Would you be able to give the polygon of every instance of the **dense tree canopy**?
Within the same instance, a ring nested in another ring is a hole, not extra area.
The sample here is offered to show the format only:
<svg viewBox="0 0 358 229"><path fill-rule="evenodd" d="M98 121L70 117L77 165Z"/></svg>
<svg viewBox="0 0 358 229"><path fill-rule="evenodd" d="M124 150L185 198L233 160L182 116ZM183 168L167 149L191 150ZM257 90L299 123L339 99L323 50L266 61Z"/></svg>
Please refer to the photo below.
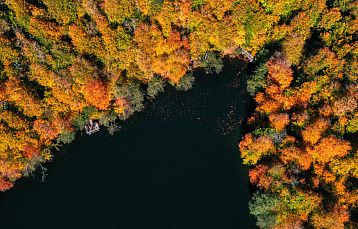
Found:
<svg viewBox="0 0 358 229"><path fill-rule="evenodd" d="M357 98L357 2L352 0L327 1L323 0L159 0L6 0L0 2L0 192L11 188L16 180L34 170L37 165L51 159L51 146L72 142L76 130L83 130L87 120L94 119L113 130L113 122L117 119L125 120L135 112L142 109L145 95L152 98L162 91L166 82L184 91L191 87L193 80L191 69L202 66L208 73L221 71L222 65L221 56L245 58L240 54L248 52L255 56L256 71L248 81L248 90L255 98L257 105L255 115L248 121L256 129L243 137L239 147L244 163L252 166L249 180L261 190L250 203L250 210L258 219L258 225L263 228L299 228L307 222L315 228L341 228L349 219L349 212L357 204L357 150L356 133L358 129Z"/></svg>
<svg viewBox="0 0 358 229"><path fill-rule="evenodd" d="M248 121L255 127L254 131L245 135L239 145L244 164L252 165L249 173L251 183L257 186L259 190L250 203L250 212L257 217L257 225L263 228L301 228L310 226L316 228L357 228L357 221L349 221L351 212L357 208L358 195L357 184L357 134L356 122L358 113L357 104L358 97L357 76L357 44L353 34L357 32L357 27L353 25L356 21L357 3L352 1L316 1L317 7L313 13L308 10L294 16L287 30L296 33L300 30L300 41L296 40L289 32L275 50L276 52L262 63L257 63L257 70L249 80L248 89L250 93L255 95L257 105L255 114ZM287 209L285 203L286 198L292 206Z"/></svg>

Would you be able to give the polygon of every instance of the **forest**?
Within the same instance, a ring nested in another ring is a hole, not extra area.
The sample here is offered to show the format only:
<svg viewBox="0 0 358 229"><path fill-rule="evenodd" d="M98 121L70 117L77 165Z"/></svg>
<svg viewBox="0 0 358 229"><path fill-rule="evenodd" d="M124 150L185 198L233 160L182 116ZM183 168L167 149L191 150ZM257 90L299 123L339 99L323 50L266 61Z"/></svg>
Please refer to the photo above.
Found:
<svg viewBox="0 0 358 229"><path fill-rule="evenodd" d="M254 113L247 121L247 133L242 137L238 147L244 164L250 167L250 181L257 189L249 205L250 213L255 216L259 228L357 228L358 175L357 134L358 129L357 40L358 21L357 16L358 2L352 0L117 0L1 0L0 8L0 191L5 191L13 187L16 180L24 176L29 176L44 163L52 159L54 149L73 141L77 132L83 131L89 120L96 120L112 134L118 130L117 121L127 119L134 113L142 110L145 99L154 99L167 83L181 90L189 90L194 80L192 72L197 68L204 68L207 73L222 71L222 57L247 58L246 52L253 56L253 63L248 63L252 71L247 80L247 90L253 96L256 106Z"/></svg>

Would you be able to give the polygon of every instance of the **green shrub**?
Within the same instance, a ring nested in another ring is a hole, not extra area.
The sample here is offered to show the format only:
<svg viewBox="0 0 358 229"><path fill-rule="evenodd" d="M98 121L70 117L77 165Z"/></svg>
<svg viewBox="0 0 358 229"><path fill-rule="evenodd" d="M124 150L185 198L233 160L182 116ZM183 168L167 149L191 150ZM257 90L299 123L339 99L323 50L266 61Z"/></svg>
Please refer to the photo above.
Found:
<svg viewBox="0 0 358 229"><path fill-rule="evenodd" d="M82 114L77 115L74 119L73 123L74 127L78 130L83 130L88 121L89 117L92 113L96 112L97 110L96 108L91 106L92 107L85 107L83 110Z"/></svg>
<svg viewBox="0 0 358 229"><path fill-rule="evenodd" d="M259 91L265 87L266 85L265 81L267 72L267 68L265 64L261 64L255 71L253 75L249 77L249 78L247 81L247 90L251 96L253 96Z"/></svg>
<svg viewBox="0 0 358 229"><path fill-rule="evenodd" d="M264 229L269 229L273 228L276 224L276 208L279 203L279 199L276 196L268 194L255 194L251 201L250 200L249 206L250 214L254 215L257 219L257 221L256 225L261 228Z"/></svg>
<svg viewBox="0 0 358 229"><path fill-rule="evenodd" d="M177 90L187 91L187 90L191 89L194 82L194 75L193 77L192 73L187 73L189 74L184 75L175 86Z"/></svg>
<svg viewBox="0 0 358 229"><path fill-rule="evenodd" d="M148 82L147 93L148 95L153 98L156 97L159 92L163 92L164 90L164 83L162 79L158 77L154 77Z"/></svg>
<svg viewBox="0 0 358 229"><path fill-rule="evenodd" d="M112 111L108 111L110 112L107 112L99 118L99 124L108 127L117 119L117 115Z"/></svg>
<svg viewBox="0 0 358 229"><path fill-rule="evenodd" d="M139 83L135 82L127 82L119 81L114 91L115 97L118 98L124 98L129 104L129 108L122 114L124 115L119 116L120 119L125 120L129 117L135 112L137 111L141 111L144 107L143 103L144 99L143 93L141 89L141 85Z"/></svg>
<svg viewBox="0 0 358 229"><path fill-rule="evenodd" d="M210 74L214 72L218 74L222 71L223 65L223 61L216 53L212 52L206 54L202 62L201 67L203 67L205 70L206 74Z"/></svg>
<svg viewBox="0 0 358 229"><path fill-rule="evenodd" d="M67 144L72 143L75 139L75 132L72 132L66 131L62 133L58 136L57 141L58 143L62 143Z"/></svg>

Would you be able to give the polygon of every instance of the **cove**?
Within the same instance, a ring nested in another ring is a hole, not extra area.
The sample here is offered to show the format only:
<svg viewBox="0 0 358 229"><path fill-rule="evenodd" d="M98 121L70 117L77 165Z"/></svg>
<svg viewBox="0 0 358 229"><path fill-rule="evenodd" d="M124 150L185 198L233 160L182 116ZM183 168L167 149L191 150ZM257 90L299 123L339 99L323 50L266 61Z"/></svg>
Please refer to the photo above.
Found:
<svg viewBox="0 0 358 229"><path fill-rule="evenodd" d="M14 188L0 195L1 228L6 229L37 228L56 229L73 228L78 229L135 228L148 229L169 228L188 229L192 228L219 229L256 228L254 219L249 215L248 204L251 194L248 177L248 168L242 165L237 145L242 132L242 123L253 109L251 99L246 92L245 76L246 66L239 60L225 60L225 66L221 75L206 75L200 70L195 72L196 81L192 89L186 92L177 91L169 86L153 101L147 101L144 110L122 123L120 132L114 136L110 136L105 130L90 136L78 133L75 142L60 149L52 162L45 165L48 170L45 182L41 182L39 174L19 180Z"/></svg>

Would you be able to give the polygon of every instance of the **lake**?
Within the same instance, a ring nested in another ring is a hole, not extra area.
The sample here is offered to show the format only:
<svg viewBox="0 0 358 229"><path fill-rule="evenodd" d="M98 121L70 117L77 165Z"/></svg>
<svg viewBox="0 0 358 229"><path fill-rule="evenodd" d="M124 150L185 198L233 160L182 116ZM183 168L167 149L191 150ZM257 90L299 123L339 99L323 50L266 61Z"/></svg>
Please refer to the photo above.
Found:
<svg viewBox="0 0 358 229"><path fill-rule="evenodd" d="M129 229L133 228L148 229L222 229L255 228L255 220L248 213L248 203L251 193L248 176L248 168L242 165L237 145L242 133L241 122L254 110L250 96L246 93L245 76L245 66L241 61L225 60L225 67L220 75L206 75L201 71L195 71L196 80L192 90L186 92L178 91L169 86L155 100L146 102L146 108L123 123L120 132L114 136L110 136L105 130L90 136L78 134L75 143L63 147L56 153L53 162L44 165L48 168L46 180L42 183L39 173L33 177L21 179L12 190L0 194L1 229L43 229L63 229L68 228L103 229L112 228Z"/></svg>

